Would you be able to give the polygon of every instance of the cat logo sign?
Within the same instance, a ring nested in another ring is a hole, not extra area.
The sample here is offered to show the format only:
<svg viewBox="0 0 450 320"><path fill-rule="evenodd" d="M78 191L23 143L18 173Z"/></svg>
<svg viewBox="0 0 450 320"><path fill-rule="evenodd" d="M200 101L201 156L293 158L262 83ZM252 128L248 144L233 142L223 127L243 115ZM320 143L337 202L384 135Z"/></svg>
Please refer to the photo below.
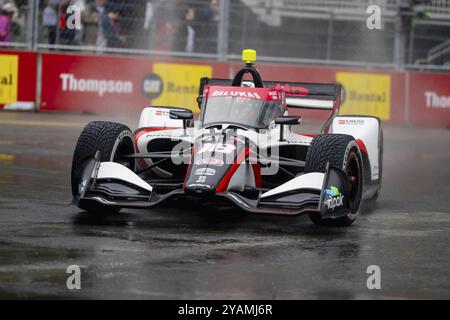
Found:
<svg viewBox="0 0 450 320"><path fill-rule="evenodd" d="M7 104L12 103L17 101L18 79L18 62L19 58L15 55L0 55L0 104Z"/></svg>
<svg viewBox="0 0 450 320"><path fill-rule="evenodd" d="M156 83L158 77L162 83L157 87L161 90L157 96L152 99L152 105L167 105L188 108L195 112L199 112L196 100L198 94L200 78L212 76L212 67L203 65L170 64L168 63L154 63L153 68L153 81L148 81L149 84ZM157 90L156 89L150 92L152 90L147 90L149 94L151 93L155 94ZM149 88L156 88L156 85L148 85Z"/></svg>
<svg viewBox="0 0 450 320"><path fill-rule="evenodd" d="M344 88L345 92L345 99L340 109L340 114L345 115L365 115L376 116L383 120L390 120L390 108L391 80L390 75L382 74L361 73L349 72L336 72L336 81L340 83Z"/></svg>

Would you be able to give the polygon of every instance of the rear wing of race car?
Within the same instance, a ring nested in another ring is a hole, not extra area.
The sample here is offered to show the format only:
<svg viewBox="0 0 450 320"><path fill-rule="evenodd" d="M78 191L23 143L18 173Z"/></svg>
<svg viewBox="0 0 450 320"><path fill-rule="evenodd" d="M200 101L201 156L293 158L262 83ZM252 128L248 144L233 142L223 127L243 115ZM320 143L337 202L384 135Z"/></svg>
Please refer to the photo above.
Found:
<svg viewBox="0 0 450 320"><path fill-rule="evenodd" d="M293 108L324 110L333 111L333 114L338 112L340 104L342 89L341 85L336 83L328 83L324 84L312 83L290 82L274 81L264 81L264 86L267 88L271 88L282 87L286 95L286 102L288 107ZM231 86L233 80L229 79L225 79L209 78L205 77L200 80L199 94L200 98L203 94L203 89L205 85ZM242 86L254 86L253 81L242 81Z"/></svg>

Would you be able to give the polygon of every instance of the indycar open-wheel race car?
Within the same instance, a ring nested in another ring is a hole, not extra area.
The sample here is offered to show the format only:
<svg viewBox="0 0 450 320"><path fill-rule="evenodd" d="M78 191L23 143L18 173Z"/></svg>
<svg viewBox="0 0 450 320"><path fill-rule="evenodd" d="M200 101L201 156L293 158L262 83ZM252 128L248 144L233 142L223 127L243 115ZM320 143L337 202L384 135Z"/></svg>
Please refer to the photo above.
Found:
<svg viewBox="0 0 450 320"><path fill-rule="evenodd" d="M286 215L308 214L315 224L351 225L357 218L362 201L371 202L377 199L381 185L382 155L382 131L380 122L376 117L362 116L338 116L342 87L337 84L289 83L281 81L263 81L253 64L257 54L250 49L243 53L245 65L232 80L204 78L200 79L198 103L200 108L199 120L194 123L192 110L174 107L146 107L141 114L139 127L134 133L125 125L108 122L91 122L82 131L74 153L71 176L74 205L89 212L114 212L124 208L150 208L166 201L184 198L193 200L200 204L230 204L251 213ZM289 115L289 110L295 108L321 109L331 113L320 134L298 134L291 131L291 126L300 124L301 117ZM253 81L243 80L246 74L252 76Z"/></svg>

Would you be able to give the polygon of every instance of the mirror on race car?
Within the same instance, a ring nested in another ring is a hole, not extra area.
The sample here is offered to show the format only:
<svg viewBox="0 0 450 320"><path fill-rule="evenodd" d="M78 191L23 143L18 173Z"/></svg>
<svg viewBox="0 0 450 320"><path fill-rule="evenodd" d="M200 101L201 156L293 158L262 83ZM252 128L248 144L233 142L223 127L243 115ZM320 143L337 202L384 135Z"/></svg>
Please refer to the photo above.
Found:
<svg viewBox="0 0 450 320"><path fill-rule="evenodd" d="M191 110L170 110L170 111L169 115L171 119L184 120L189 120L193 119L193 114Z"/></svg>
<svg viewBox="0 0 450 320"><path fill-rule="evenodd" d="M280 125L280 137L279 141L284 141L284 125L296 125L301 124L301 122L302 118L299 116L279 116L281 117L277 117L275 121L276 124Z"/></svg>
<svg viewBox="0 0 450 320"><path fill-rule="evenodd" d="M193 127L193 112L190 110L186 109L182 110L177 110L173 109L169 111L169 116L171 119L182 120L183 122L184 136L188 135L187 134L186 129L189 125L189 127Z"/></svg>
<svg viewBox="0 0 450 320"><path fill-rule="evenodd" d="M275 121L276 124L285 125L296 125L301 124L301 119L303 119L299 116L279 116L281 117L277 117Z"/></svg>

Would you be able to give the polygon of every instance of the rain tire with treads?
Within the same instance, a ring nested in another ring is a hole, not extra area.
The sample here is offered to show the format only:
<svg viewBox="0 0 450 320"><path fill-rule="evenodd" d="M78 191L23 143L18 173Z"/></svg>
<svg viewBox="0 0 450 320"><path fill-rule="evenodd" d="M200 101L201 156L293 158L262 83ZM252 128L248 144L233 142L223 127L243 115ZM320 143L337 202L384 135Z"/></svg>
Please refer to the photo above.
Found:
<svg viewBox="0 0 450 320"><path fill-rule="evenodd" d="M135 153L134 142L134 137L132 132L127 126L117 123L101 121L95 121L87 124L81 133L77 142L73 157L71 175L71 179L72 195L75 197L79 196L79 189L80 177L87 161L93 158L98 150L100 153L100 161L104 162L108 161L121 163L133 171L135 170L135 160L123 160L119 155ZM117 208L110 208L96 205L91 208L82 208L88 211L93 211L98 212L104 210L110 212L121 210Z"/></svg>
<svg viewBox="0 0 450 320"><path fill-rule="evenodd" d="M355 140L352 136L343 134L324 134L316 136L313 140L307 152L305 164L305 173L316 172L325 172L327 164L328 163L332 166L342 169L346 173L352 172L352 175L356 176L356 183L352 185L351 196L349 200L350 208L352 212L342 217L334 219L322 219L319 213L310 213L310 218L315 224L320 225L345 226L351 225L357 218L362 196L362 188L364 183L363 178L363 163L360 150Z"/></svg>

